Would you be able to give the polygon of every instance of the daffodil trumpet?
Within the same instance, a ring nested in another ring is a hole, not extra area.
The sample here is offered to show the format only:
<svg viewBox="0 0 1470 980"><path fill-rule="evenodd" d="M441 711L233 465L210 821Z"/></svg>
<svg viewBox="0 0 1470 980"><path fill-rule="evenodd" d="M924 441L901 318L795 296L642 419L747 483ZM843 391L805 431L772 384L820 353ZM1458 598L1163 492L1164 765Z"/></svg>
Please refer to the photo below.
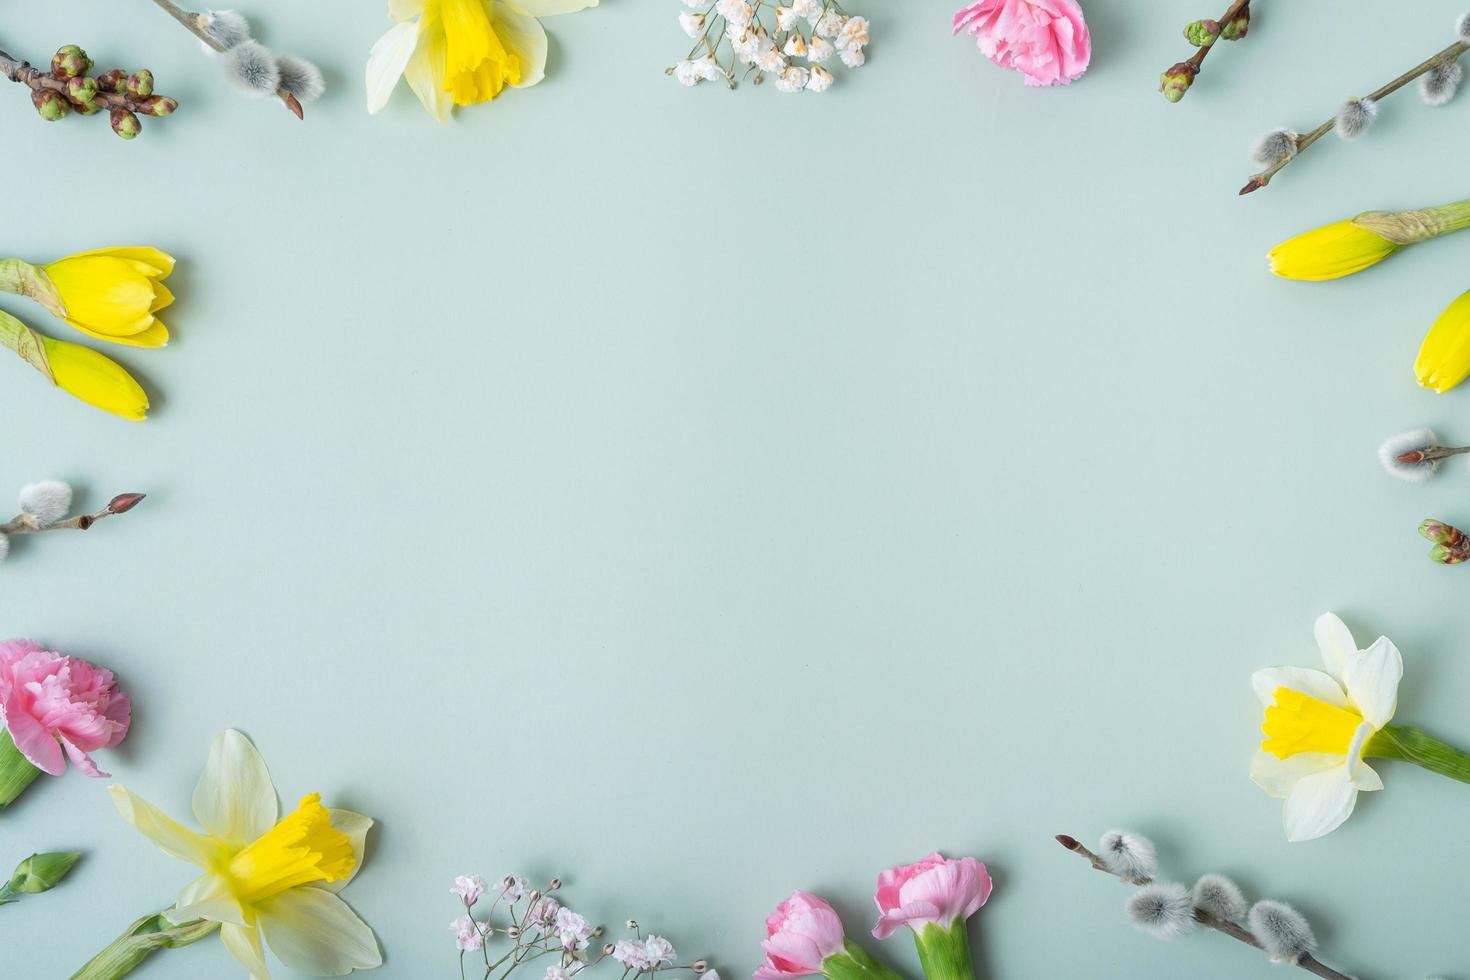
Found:
<svg viewBox="0 0 1470 980"><path fill-rule="evenodd" d="M1302 841L1320 837L1336 829L1352 814L1359 792L1383 790L1382 778L1365 761L1371 758L1398 759L1470 784L1470 755L1413 727L1389 724L1397 709L1397 693L1404 669L1401 653L1385 636L1361 650L1340 618L1327 612L1317 619L1314 632L1327 671L1282 666L1255 672L1252 685L1264 707L1263 731L1265 738L1251 768L1251 778L1270 795L1284 799L1284 823L1288 841Z"/></svg>
<svg viewBox="0 0 1470 980"><path fill-rule="evenodd" d="M117 784L108 789L120 814L165 853L198 866L201 874L181 891L173 907L136 921L122 936L75 974L72 980L117 980L159 949L190 944L218 931L224 946L253 980L270 980L264 953L266 944L289 969L316 976L338 976L382 965L381 954L373 932L338 895L360 869L372 820L355 812L326 808L316 793L303 797L296 809L281 818L276 793L262 758L246 737L233 729L216 737L193 797L193 811L203 833L188 829Z"/></svg>
<svg viewBox="0 0 1470 980"><path fill-rule="evenodd" d="M42 374L53 385L82 401L130 421L144 421L149 405L148 396L134 378L116 362L89 348L49 338L30 328L11 315L0 311L0 345L9 348Z"/></svg>
<svg viewBox="0 0 1470 980"><path fill-rule="evenodd" d="M174 258L153 247L122 247L97 249L68 256L42 266L16 259L0 260L0 290L32 298L75 329L95 339L130 346L153 348L166 346L170 333L156 314L174 301L173 293L162 283L174 269Z"/></svg>
<svg viewBox="0 0 1470 980"><path fill-rule="evenodd" d="M1437 207L1399 212L1371 211L1303 233L1277 245L1268 254L1271 271L1279 277L1305 281L1325 281L1345 277L1371 267L1404 247L1470 227L1470 199Z"/></svg>

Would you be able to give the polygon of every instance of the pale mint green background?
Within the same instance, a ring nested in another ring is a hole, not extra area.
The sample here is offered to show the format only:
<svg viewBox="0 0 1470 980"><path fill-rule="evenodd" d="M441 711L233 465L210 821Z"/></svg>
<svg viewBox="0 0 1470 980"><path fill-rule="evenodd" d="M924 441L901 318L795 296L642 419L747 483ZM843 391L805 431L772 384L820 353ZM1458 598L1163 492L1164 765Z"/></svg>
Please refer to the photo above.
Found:
<svg viewBox="0 0 1470 980"><path fill-rule="evenodd" d="M1307 125L1450 40L1456 3L1265 2L1248 43L1216 54L1182 106L1154 94L1156 73L1187 53L1178 29L1206 9L1173 0L1088 4L1097 50L1090 75L1068 90L1031 91L946 30L953 0L852 0L874 22L870 64L821 97L681 88L662 72L685 49L673 0L609 0L601 10L555 20L551 78L438 127L403 90L376 119L362 108L361 63L389 20L376 2L254 2L264 40L321 61L333 88L303 124L224 89L190 39L144 0L9 3L0 43L35 56L76 40L105 62L146 63L185 108L125 145L92 119L43 126L19 91L0 91L6 252L40 260L100 244L157 243L180 257L169 350L119 354L156 396L153 419L130 427L48 391L20 361L3 360L3 491L38 476L74 479L91 505L122 489L151 493L142 509L87 534L19 542L4 569L3 628L116 667L138 703L134 734L104 761L125 784L183 817L210 736L231 724L252 734L288 801L313 789L381 820L368 866L346 895L383 939L386 980L455 977L448 884L455 873L564 875L570 901L612 927L631 915L740 980L757 964L763 915L798 885L833 897L855 935L869 928L874 873L935 847L988 860L998 888L977 922L984 980L1235 980L1276 975L1260 954L1210 935L1161 945L1123 921L1125 890L1058 849L1050 836L1127 825L1157 836L1167 875L1221 870L1312 915L1330 961L1365 978L1470 977L1464 910L1470 788L1387 762L1387 788L1327 840L1287 846L1278 808L1245 777L1259 718L1247 677L1259 665L1315 662L1312 618L1334 607L1364 640L1388 632L1407 655L1401 717L1470 743L1470 571L1433 566L1413 528L1425 516L1470 522L1470 475L1461 464L1423 488L1390 481L1373 460L1381 437L1421 423L1470 441L1470 389L1438 398L1415 388L1409 366L1424 328L1470 281L1470 236L1429 244L1355 279L1320 287L1271 279L1263 254L1288 234L1371 207L1412 207L1466 196L1467 102L1432 111L1405 92L1359 146L1327 141L1258 196L1237 200L1251 137L1273 124ZM166 905L191 873L122 824L97 783L71 775L35 788L0 824L3 863L39 848L85 847L89 856L63 890L0 912L6 977L62 978L136 916ZM146 980L237 976L214 942L157 957ZM7 297L0 306L66 336L39 308ZM880 950L915 975L912 949L901 936Z"/></svg>

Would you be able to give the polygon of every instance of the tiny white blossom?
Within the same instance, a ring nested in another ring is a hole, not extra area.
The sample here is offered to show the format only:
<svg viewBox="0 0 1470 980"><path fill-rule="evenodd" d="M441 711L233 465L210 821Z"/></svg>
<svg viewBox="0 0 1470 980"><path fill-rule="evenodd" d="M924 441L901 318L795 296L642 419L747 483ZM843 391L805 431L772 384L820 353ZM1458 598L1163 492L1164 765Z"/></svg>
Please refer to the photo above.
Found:
<svg viewBox="0 0 1470 980"><path fill-rule="evenodd" d="M815 32L820 35L828 37L837 37L844 29L844 18L835 11L828 9L814 25Z"/></svg>
<svg viewBox="0 0 1470 980"><path fill-rule="evenodd" d="M676 955L675 949L667 939L651 934L644 942L645 957L651 962L651 969L666 963L672 964Z"/></svg>
<svg viewBox="0 0 1470 980"><path fill-rule="evenodd" d="M754 17L754 9L748 0L717 0L715 8L718 14L723 17L732 25L738 24L743 27L748 27L752 24Z"/></svg>
<svg viewBox="0 0 1470 980"><path fill-rule="evenodd" d="M460 897L466 906L473 906L485 890L485 883L481 877L477 875L462 876L456 877L451 893Z"/></svg>
<svg viewBox="0 0 1470 980"><path fill-rule="evenodd" d="M806 84L807 90L818 93L826 91L833 84L834 78L830 72L819 66L813 66L810 71L810 76Z"/></svg>
<svg viewBox="0 0 1470 980"><path fill-rule="evenodd" d="M800 92L806 85L809 78L809 71L805 68L794 66L788 66L779 76L775 84L778 90L784 92Z"/></svg>
<svg viewBox="0 0 1470 980"><path fill-rule="evenodd" d="M781 73L787 69L787 60L773 47L772 47L759 52L754 59L756 65L763 71L775 73Z"/></svg>
<svg viewBox="0 0 1470 980"><path fill-rule="evenodd" d="M817 64L827 61L834 52L834 45L827 39L814 34L809 43L806 57L809 62Z"/></svg>
<svg viewBox="0 0 1470 980"><path fill-rule="evenodd" d="M519 901L529 890L529 883L525 877L514 873L503 878L499 886L501 894L507 902L513 903Z"/></svg>
<svg viewBox="0 0 1470 980"><path fill-rule="evenodd" d="M851 47L840 51L840 58L844 65L850 68L855 68L860 67L865 64L866 58L863 48Z"/></svg>
<svg viewBox="0 0 1470 980"><path fill-rule="evenodd" d="M869 22L861 16L854 16L849 18L842 24L836 36L836 43L839 48L864 47L869 43Z"/></svg>
<svg viewBox="0 0 1470 980"><path fill-rule="evenodd" d="M695 86L701 79L693 61L684 60L677 63L674 68L674 76L683 86Z"/></svg>
<svg viewBox="0 0 1470 980"><path fill-rule="evenodd" d="M798 32L793 32L788 38L782 49L785 55L789 57L802 57L806 55L808 50L805 38Z"/></svg>
<svg viewBox="0 0 1470 980"><path fill-rule="evenodd" d="M450 928L456 932L456 946L461 951L478 951L484 947L484 937L477 922L467 914L452 922Z"/></svg>
<svg viewBox="0 0 1470 980"><path fill-rule="evenodd" d="M806 18L809 23L815 23L823 14L825 9L824 0L793 0L792 10L795 16Z"/></svg>
<svg viewBox="0 0 1470 980"><path fill-rule="evenodd" d="M555 928L564 949L569 951L585 948L593 930L591 926L584 917L562 906L556 913Z"/></svg>
<svg viewBox="0 0 1470 980"><path fill-rule="evenodd" d="M678 18L681 29L691 38L697 38L702 34L705 24L705 15L701 13L693 13L685 11L679 13Z"/></svg>
<svg viewBox="0 0 1470 980"><path fill-rule="evenodd" d="M793 7L778 6L776 10L777 24L780 30L785 31L792 31L796 26L800 17L799 13Z"/></svg>
<svg viewBox="0 0 1470 980"><path fill-rule="evenodd" d="M704 8L708 6L709 0L681 0L686 7L693 8Z"/></svg>
<svg viewBox="0 0 1470 980"><path fill-rule="evenodd" d="M707 55L692 63L700 79L711 81L727 79L727 75L725 71L711 55Z"/></svg>
<svg viewBox="0 0 1470 980"><path fill-rule="evenodd" d="M536 901L531 907L529 914L529 920L532 924L540 926L549 926L554 925L560 904L557 900L549 896L544 896Z"/></svg>

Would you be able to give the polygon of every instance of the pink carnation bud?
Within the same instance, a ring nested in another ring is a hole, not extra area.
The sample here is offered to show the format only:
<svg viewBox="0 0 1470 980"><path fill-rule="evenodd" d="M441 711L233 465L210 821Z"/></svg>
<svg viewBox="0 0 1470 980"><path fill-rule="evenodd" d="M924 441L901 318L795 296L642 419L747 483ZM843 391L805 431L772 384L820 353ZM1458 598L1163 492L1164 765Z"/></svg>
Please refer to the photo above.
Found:
<svg viewBox="0 0 1470 980"><path fill-rule="evenodd" d="M55 776L65 772L63 748L77 769L90 776L105 776L86 753L115 746L126 736L131 720L130 698L118 691L113 673L85 661L47 651L31 641L16 640L0 643L0 720L22 755L39 770Z"/></svg>
<svg viewBox="0 0 1470 980"><path fill-rule="evenodd" d="M797 890L766 919L768 937L762 944L766 954L765 962L753 973L753 980L784 980L823 972L823 962L827 957L844 951L845 938L841 921L831 906L820 897Z"/></svg>
<svg viewBox="0 0 1470 980"><path fill-rule="evenodd" d="M872 933L876 939L886 939L902 926L908 926L918 933L930 922L948 930L957 920L967 919L986 903L992 889L992 882L984 864L973 858L947 859L936 852L911 865L897 867L880 873L874 899L881 916Z"/></svg>
<svg viewBox="0 0 1470 980"><path fill-rule="evenodd" d="M1046 86L1069 83L1081 77L1089 65L1091 50L1090 35L1081 9L1076 0L980 0L958 11L953 18L953 33L968 32L985 55L998 65L1021 72L1028 86Z"/></svg>

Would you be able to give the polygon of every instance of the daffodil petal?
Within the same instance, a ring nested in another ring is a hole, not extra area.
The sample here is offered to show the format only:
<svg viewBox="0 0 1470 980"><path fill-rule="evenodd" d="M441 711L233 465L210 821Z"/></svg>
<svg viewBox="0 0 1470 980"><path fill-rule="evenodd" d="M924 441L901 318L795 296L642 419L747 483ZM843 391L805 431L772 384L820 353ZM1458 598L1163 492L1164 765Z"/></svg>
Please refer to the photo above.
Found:
<svg viewBox="0 0 1470 980"><path fill-rule="evenodd" d="M419 33L416 46L404 72L404 77L426 110L439 122L446 122L450 117L453 103L445 89L447 41L442 22L431 10L419 20Z"/></svg>
<svg viewBox="0 0 1470 980"><path fill-rule="evenodd" d="M132 333L146 328L149 324L148 311L154 300L153 281L129 260L107 256L64 259L45 267L45 272L60 293L66 306L68 322L79 321L94 329L110 333Z"/></svg>
<svg viewBox="0 0 1470 980"><path fill-rule="evenodd" d="M1357 645L1350 631L1340 618L1333 613L1327 612L1319 616L1314 625L1314 635L1328 673L1340 681L1346 661L1357 653Z"/></svg>
<svg viewBox="0 0 1470 980"><path fill-rule="evenodd" d="M374 933L340 897L319 888L302 887L288 890L257 905L260 926L271 949L288 968L316 976L340 976L357 969L369 969L382 965L382 957Z"/></svg>
<svg viewBox="0 0 1470 980"><path fill-rule="evenodd" d="M1285 830L1289 841L1296 842L1319 838L1338 828L1353 812L1358 791L1345 765L1340 765L1332 769L1307 776L1298 781L1287 798L1283 810Z"/></svg>
<svg viewBox="0 0 1470 980"><path fill-rule="evenodd" d="M1313 669L1287 666L1267 668L1256 671L1252 676L1253 688L1263 707L1274 703L1276 689L1284 687L1307 695L1336 707L1349 708L1349 702L1341 684L1327 674Z"/></svg>
<svg viewBox="0 0 1470 980"><path fill-rule="evenodd" d="M54 383L75 398L131 421L144 421L149 405L148 396L124 368L98 352L79 345L41 338Z"/></svg>
<svg viewBox="0 0 1470 980"><path fill-rule="evenodd" d="M389 0L388 4L390 18L399 22L410 20L421 15L425 9L425 0Z"/></svg>
<svg viewBox="0 0 1470 980"><path fill-rule="evenodd" d="M367 108L370 113L376 113L384 107L414 54L420 33L418 23L411 21L397 24L383 35L373 46L366 67Z"/></svg>
<svg viewBox="0 0 1470 980"><path fill-rule="evenodd" d="M120 815L170 856L192 863L207 870L223 855L224 849L220 844L179 824L155 807L118 784L107 789Z"/></svg>
<svg viewBox="0 0 1470 980"><path fill-rule="evenodd" d="M1435 321L1422 342L1414 367L1417 381L1421 386L1442 393L1453 388L1470 375L1470 290L1450 304Z"/></svg>
<svg viewBox="0 0 1470 980"><path fill-rule="evenodd" d="M367 835L373 824L372 818L352 811L337 809L329 809L331 825L349 838L356 861L352 869L346 877L332 882L319 882L314 885L334 893L339 892L352 880L361 868L365 857Z"/></svg>
<svg viewBox="0 0 1470 980"><path fill-rule="evenodd" d="M510 5L531 16L538 18L566 14L597 7L599 0L512 0Z"/></svg>
<svg viewBox="0 0 1470 980"><path fill-rule="evenodd" d="M519 62L519 67L510 73L513 86L521 88L533 86L544 79L548 45L546 32L534 16L506 4L497 4L492 8L494 12L493 23L509 55Z"/></svg>
<svg viewBox="0 0 1470 980"><path fill-rule="evenodd" d="M1374 792L1382 790L1384 786L1380 776L1375 770L1366 763L1360 763L1352 776L1354 786L1360 791Z"/></svg>
<svg viewBox="0 0 1470 980"><path fill-rule="evenodd" d="M1363 717L1375 730L1381 728L1391 720L1396 710L1397 692L1403 673L1403 659L1396 646L1387 637L1380 637L1366 650L1356 653L1345 665L1343 679L1348 695Z"/></svg>
<svg viewBox="0 0 1470 980"><path fill-rule="evenodd" d="M109 247L78 253L68 258L102 256L123 259L142 264L148 268L152 277L163 278L172 273L176 260L170 255L155 247Z"/></svg>
<svg viewBox="0 0 1470 980"><path fill-rule="evenodd" d="M202 918L223 923L231 923L241 926L246 924L244 912L231 892L228 881L222 876L210 873L196 879L182 890L169 917L172 921L181 922Z"/></svg>
<svg viewBox="0 0 1470 980"><path fill-rule="evenodd" d="M102 334L82 324L68 321L72 327L81 333L92 338L117 345L150 349L161 348L167 346L170 335L165 325L155 318L150 317L151 323L147 328L135 333L124 335Z"/></svg>
<svg viewBox="0 0 1470 980"><path fill-rule="evenodd" d="M1303 778L1343 765L1343 757L1328 753L1296 753L1284 761L1267 752L1258 752L1252 760L1250 778L1271 797L1285 799Z"/></svg>
<svg viewBox="0 0 1470 980"><path fill-rule="evenodd" d="M226 948L249 973L251 980L271 980L264 958L259 931L255 926L239 926L226 923L221 927L220 936Z"/></svg>
<svg viewBox="0 0 1470 980"><path fill-rule="evenodd" d="M172 304L175 298L173 293L165 286L160 282L153 282L154 296L154 300L150 307L149 313L154 313Z"/></svg>
<svg viewBox="0 0 1470 980"><path fill-rule="evenodd" d="M214 738L207 761L193 795L193 812L200 825L213 836L239 849L263 835L275 825L279 818L278 800L265 763L259 752L243 734L234 730L226 730Z"/></svg>

